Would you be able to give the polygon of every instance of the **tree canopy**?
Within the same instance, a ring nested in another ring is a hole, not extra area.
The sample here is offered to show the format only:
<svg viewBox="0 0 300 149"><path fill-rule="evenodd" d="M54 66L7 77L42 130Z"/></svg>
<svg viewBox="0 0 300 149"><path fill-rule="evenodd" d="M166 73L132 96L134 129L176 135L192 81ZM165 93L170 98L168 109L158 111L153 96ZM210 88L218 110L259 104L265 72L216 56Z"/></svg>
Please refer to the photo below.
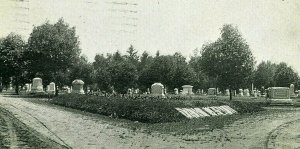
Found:
<svg viewBox="0 0 300 149"><path fill-rule="evenodd" d="M222 88L237 89L243 86L249 79L254 69L254 65L255 61L251 51L248 45L237 28L231 25L224 25L221 31L221 37L215 42L204 45L201 52L201 65L204 71L210 76L215 78L218 86ZM231 90L230 92L230 99L231 97Z"/></svg>

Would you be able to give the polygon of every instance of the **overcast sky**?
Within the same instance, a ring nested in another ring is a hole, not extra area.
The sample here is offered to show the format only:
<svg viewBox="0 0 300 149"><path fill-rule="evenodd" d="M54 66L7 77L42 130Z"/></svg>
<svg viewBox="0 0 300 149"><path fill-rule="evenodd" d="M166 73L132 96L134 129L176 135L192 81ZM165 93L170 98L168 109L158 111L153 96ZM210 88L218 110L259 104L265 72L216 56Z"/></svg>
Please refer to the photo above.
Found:
<svg viewBox="0 0 300 149"><path fill-rule="evenodd" d="M158 49L161 54L173 54L178 51L187 57L192 55L194 49L201 48L204 43L214 41L220 36L220 29L223 24L232 24L237 25L240 31L250 46L255 57L258 62L262 60L270 60L277 63L281 61L285 61L300 73L300 29L300 1L298 0L231 0L22 0L0 0L0 37L4 37L11 32L17 32L27 39L34 25L39 26L47 20L54 24L61 16L66 22L75 27L81 43L82 53L87 56L91 62L96 53L111 53L119 50L124 54L129 45L133 44L141 53L145 50L154 55Z"/></svg>

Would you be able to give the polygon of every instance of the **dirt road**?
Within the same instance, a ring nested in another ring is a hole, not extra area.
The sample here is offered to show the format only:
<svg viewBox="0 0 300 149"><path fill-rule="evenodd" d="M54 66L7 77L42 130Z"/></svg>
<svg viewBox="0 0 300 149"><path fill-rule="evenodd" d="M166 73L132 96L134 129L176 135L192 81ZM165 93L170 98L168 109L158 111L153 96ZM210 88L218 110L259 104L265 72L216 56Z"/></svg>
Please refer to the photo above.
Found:
<svg viewBox="0 0 300 149"><path fill-rule="evenodd" d="M1 149L12 148L12 149L19 148L25 149L38 148L67 148L51 140L44 136L43 136L34 130L30 128L29 128L24 124L13 116L13 114L6 110L0 107L0 147Z"/></svg>
<svg viewBox="0 0 300 149"><path fill-rule="evenodd" d="M98 117L76 112L67 111L62 108L29 102L28 99L5 97L0 95L0 106L14 114L18 119L38 132L50 139L60 144L70 148L158 148L283 148L295 148L300 147L300 109L290 108L285 108L269 109L267 110L279 111L272 114L263 114L251 115L246 118L241 119L227 126L223 129L219 129L207 132L203 132L196 135L175 136L166 134L161 134L154 132L149 134L139 130L135 131L113 125L106 121Z"/></svg>

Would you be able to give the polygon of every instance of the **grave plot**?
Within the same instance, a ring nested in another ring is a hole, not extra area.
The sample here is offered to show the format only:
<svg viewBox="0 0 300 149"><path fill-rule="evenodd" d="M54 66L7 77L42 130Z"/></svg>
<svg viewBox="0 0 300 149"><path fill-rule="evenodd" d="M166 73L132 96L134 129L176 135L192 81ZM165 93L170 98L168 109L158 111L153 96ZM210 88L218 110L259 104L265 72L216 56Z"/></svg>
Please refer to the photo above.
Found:
<svg viewBox="0 0 300 149"><path fill-rule="evenodd" d="M237 111L227 105L222 105L224 106L215 106L199 108L175 108L175 109L186 117L190 119L196 118L209 117L217 116L230 115L237 113Z"/></svg>

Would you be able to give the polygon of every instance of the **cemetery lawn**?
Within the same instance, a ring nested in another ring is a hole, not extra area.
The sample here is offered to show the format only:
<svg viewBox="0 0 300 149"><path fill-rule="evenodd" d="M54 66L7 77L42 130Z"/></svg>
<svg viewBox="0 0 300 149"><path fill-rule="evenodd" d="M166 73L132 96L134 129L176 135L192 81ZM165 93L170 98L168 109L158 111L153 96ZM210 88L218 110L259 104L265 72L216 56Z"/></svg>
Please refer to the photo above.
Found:
<svg viewBox="0 0 300 149"><path fill-rule="evenodd" d="M105 97L81 95L60 95L62 96L55 97L49 100L31 100L32 102L36 102L53 106L58 106L67 110L71 110L76 112L93 113L111 122L115 125L128 128L132 130L138 130L146 133L157 132L175 135L192 134L205 131L211 131L215 129L220 129L227 125L228 125L239 119L258 113L265 112L262 107L268 104L264 99L237 98L232 101L229 101L228 97L224 97L220 96L211 98L212 97L189 97L188 99L185 97L173 97L169 99L161 99L154 97L148 98L144 97L126 98L110 97L112 98ZM196 119L188 119L174 109L177 107L197 107L216 106L225 105L225 103L239 112L239 114L230 115L224 116L208 117Z"/></svg>

